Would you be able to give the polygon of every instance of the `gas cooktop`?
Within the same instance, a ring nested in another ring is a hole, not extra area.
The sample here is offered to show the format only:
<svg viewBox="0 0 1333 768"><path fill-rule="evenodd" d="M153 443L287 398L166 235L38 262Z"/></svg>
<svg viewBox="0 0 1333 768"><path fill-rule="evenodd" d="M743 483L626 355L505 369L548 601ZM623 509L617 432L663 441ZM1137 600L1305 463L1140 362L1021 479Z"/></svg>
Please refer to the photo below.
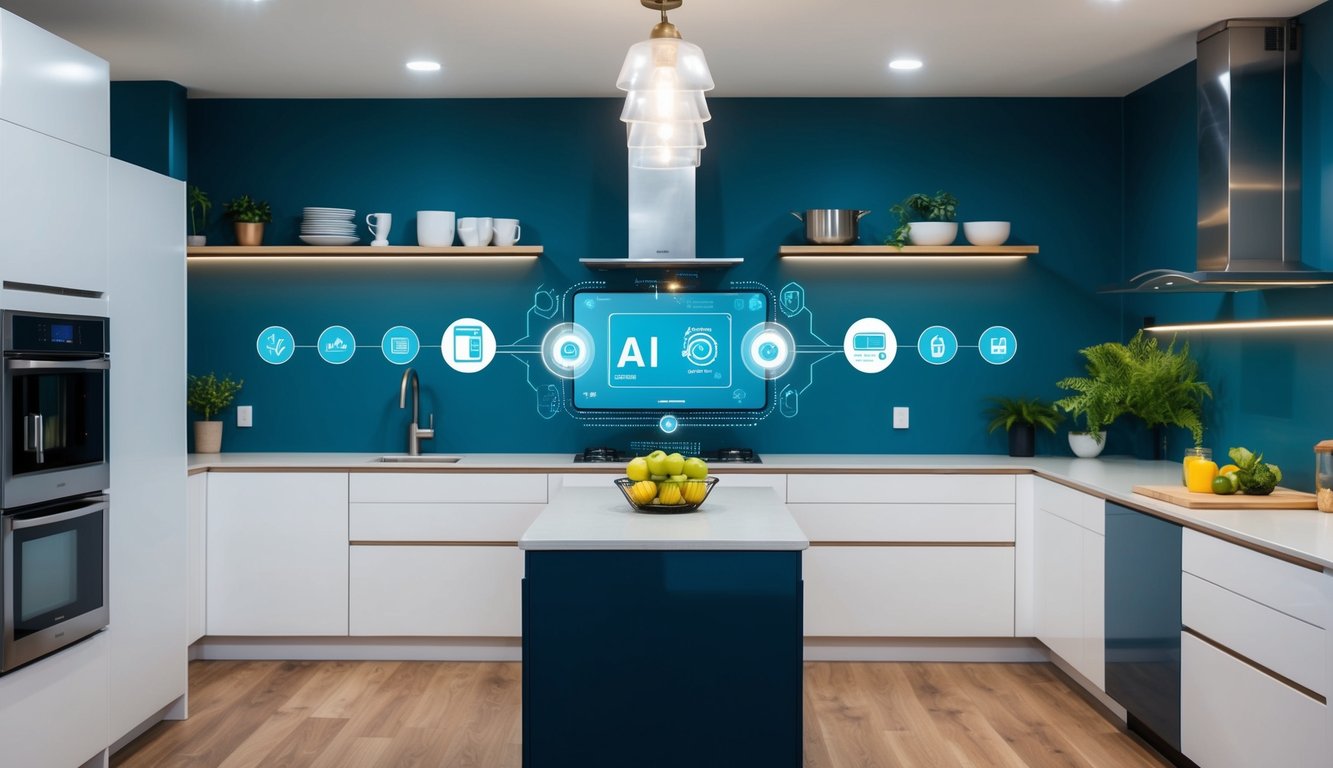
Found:
<svg viewBox="0 0 1333 768"><path fill-rule="evenodd" d="M755 464L762 463L760 456L751 449L745 448L724 448L700 453L699 457L708 462L727 463L750 463ZM616 448L600 447L586 449L581 453L574 456L574 463L626 463L636 455Z"/></svg>

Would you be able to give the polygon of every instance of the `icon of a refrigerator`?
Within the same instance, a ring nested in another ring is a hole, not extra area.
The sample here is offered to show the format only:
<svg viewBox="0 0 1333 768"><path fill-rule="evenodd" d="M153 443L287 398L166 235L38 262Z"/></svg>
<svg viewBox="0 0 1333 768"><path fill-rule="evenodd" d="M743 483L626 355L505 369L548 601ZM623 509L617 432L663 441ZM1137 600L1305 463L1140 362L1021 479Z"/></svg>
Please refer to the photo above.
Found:
<svg viewBox="0 0 1333 768"><path fill-rule="evenodd" d="M482 344L482 328L478 326L457 326L454 330L454 361L460 363L468 363L479 362L483 361Z"/></svg>

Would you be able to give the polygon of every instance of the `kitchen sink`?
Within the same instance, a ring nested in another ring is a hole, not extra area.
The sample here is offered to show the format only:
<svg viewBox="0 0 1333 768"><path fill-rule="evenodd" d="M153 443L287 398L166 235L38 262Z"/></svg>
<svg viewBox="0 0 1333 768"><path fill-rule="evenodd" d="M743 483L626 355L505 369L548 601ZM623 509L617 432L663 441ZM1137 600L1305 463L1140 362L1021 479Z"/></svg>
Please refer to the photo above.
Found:
<svg viewBox="0 0 1333 768"><path fill-rule="evenodd" d="M375 463L408 463L437 464L456 463L460 461L461 457L457 456L439 455L390 455L381 457L371 460Z"/></svg>

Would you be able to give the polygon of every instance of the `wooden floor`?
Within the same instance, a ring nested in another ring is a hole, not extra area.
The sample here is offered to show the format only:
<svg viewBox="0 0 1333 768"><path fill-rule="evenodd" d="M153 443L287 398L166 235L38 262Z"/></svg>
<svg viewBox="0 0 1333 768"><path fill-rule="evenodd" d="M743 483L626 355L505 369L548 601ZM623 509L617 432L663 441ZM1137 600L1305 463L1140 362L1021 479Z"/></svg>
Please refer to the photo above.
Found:
<svg viewBox="0 0 1333 768"><path fill-rule="evenodd" d="M374 662L269 662L211 661L190 664L190 720L160 724L116 755L111 764L128 768L204 766L284 768L383 767L520 768L520 666L515 663ZM806 663L805 676L805 767L810 768L861 768L978 766L1127 768L1164 765L1075 694L1049 665L991 664Z"/></svg>

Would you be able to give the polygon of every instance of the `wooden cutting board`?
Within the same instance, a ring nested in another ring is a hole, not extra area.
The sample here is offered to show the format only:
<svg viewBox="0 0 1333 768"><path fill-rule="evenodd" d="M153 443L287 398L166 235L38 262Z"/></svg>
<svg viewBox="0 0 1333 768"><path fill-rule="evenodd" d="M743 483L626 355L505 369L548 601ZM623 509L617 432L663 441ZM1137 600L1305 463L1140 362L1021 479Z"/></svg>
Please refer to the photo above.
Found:
<svg viewBox="0 0 1333 768"><path fill-rule="evenodd" d="M1134 493L1192 509L1317 509L1316 498L1313 494L1278 488L1269 496L1249 496L1238 493L1233 495L1221 495L1191 492L1183 486L1134 486Z"/></svg>

